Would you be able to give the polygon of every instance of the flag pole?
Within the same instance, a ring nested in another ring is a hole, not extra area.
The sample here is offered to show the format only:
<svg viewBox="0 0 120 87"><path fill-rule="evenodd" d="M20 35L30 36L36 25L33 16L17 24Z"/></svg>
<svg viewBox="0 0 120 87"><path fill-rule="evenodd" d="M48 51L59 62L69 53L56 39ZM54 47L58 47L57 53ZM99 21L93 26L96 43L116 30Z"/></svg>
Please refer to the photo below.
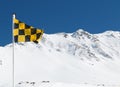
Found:
<svg viewBox="0 0 120 87"><path fill-rule="evenodd" d="M14 74L14 34L13 36L14 30L14 24L15 14L13 14L12 25L12 41L13 45L12 43L13 47L13 53L12 66L12 87L15 87L15 82L14 84L15 80L14 82L15 79Z"/></svg>

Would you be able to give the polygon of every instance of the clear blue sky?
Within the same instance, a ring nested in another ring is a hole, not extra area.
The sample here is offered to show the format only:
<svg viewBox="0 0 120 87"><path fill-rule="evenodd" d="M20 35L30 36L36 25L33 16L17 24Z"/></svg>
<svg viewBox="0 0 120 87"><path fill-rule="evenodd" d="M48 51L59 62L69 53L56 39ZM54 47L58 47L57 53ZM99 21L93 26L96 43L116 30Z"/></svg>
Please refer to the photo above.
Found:
<svg viewBox="0 0 120 87"><path fill-rule="evenodd" d="M1 46L8 44L12 42L12 14L15 13L16 13L16 17L20 20L26 23L35 27L44 29L45 31L45 33L49 33L68 32L75 32L77 29L82 28L87 31L91 33L99 33L103 32L107 30L115 30L120 31L120 0L1 0L0 3L0 31L0 45L3 45Z"/></svg>

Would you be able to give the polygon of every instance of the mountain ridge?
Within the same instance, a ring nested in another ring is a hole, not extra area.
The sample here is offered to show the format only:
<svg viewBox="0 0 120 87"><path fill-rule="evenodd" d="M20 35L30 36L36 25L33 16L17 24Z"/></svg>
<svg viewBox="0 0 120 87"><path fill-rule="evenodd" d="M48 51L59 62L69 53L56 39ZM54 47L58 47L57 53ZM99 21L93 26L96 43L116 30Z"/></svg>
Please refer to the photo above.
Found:
<svg viewBox="0 0 120 87"><path fill-rule="evenodd" d="M58 39L57 38L59 38L59 40L62 40L60 41L58 41L58 44L57 41L56 40L57 46L58 47L59 45L59 48L63 48L62 47L67 49L66 47L68 47L66 46L64 47L65 46L60 46L62 45L66 43L66 44L71 46L71 49L75 51L76 48L78 50L80 46L81 48L82 49L89 49L87 50L88 54L90 51L89 51L90 49L93 50L95 47L96 49L99 48L99 45L103 45L102 44L106 46L107 47L105 43L102 43L108 41L106 40L105 40L102 42L103 38L102 37L106 38L110 39L109 38L117 41L118 39L118 44L117 44L119 48L120 44L119 46L120 40L120 32L112 31L107 31L101 34L91 34L81 29L77 30L76 32L72 33L65 34L67 33L58 34L50 35L52 38L49 37L49 35L47 35L43 36L43 41L42 43L46 44L46 46L49 44L50 47L50 44L52 48L54 43L55 42L52 42L53 37L54 38ZM99 51L99 53L103 54L103 56L110 58L111 58L106 52L106 55L104 51L102 51L102 49L97 50ZM48 41L46 42L48 43L47 45L45 41L45 39L47 39ZM68 50L71 51L69 48L69 46L68 49ZM49 40L50 39L52 40L50 42ZM113 35L113 33L114 33L116 34ZM73 54L75 55L74 51ZM63 40L64 38L64 41L62 41ZM65 41L67 40L68 42ZM91 53L92 56L92 51ZM48 38L49 38L48 40L47 37ZM112 36L111 34L112 33ZM116 35L117 34L119 35ZM61 43L63 44L60 44Z"/></svg>
<svg viewBox="0 0 120 87"><path fill-rule="evenodd" d="M49 48L48 50L54 49L55 50L59 52L62 51L67 52L69 54L76 55L74 56L79 56L84 55L86 59L87 58L96 58L96 60L100 60L100 58L97 57L98 53L101 57L102 60L103 57L103 59L105 58L114 59L112 55L110 54L112 53L108 53L109 51L112 52L113 49L115 53L113 54L120 56L120 52L116 50L116 49L120 47L120 32L118 31L106 31L102 33L96 34L91 34L86 31L82 30L84 29L79 29L75 32L71 33L64 33L48 34L44 34L42 39L39 43L41 46L45 46ZM23 45L27 46L26 45L25 43L18 43L18 45ZM12 44L9 44L4 47L12 46ZM114 43L110 41L114 41L115 44L112 44ZM30 42L27 42L27 45L29 45L28 43ZM108 49L107 51L104 49ZM39 45L36 46L40 47ZM102 47L104 48L101 48Z"/></svg>

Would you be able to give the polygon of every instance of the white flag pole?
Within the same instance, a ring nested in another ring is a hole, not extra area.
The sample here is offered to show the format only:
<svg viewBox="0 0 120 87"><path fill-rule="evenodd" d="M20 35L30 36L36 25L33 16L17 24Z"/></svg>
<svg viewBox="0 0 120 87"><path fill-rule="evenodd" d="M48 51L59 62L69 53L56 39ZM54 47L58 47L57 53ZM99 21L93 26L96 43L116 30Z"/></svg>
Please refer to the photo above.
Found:
<svg viewBox="0 0 120 87"><path fill-rule="evenodd" d="M13 47L13 52L12 65L12 87L15 87L15 82L14 84L15 80L14 82L15 78L14 75L14 34L13 36L14 32L14 24L15 14L13 14L12 25L12 41L13 45L12 43Z"/></svg>

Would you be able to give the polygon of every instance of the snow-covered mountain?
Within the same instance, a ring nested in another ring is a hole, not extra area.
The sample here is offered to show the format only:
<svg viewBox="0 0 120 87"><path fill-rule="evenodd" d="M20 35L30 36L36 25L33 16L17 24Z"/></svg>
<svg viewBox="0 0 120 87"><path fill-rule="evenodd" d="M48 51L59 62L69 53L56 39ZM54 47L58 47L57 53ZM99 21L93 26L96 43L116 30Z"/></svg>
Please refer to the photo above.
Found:
<svg viewBox="0 0 120 87"><path fill-rule="evenodd" d="M15 43L14 46L14 59L15 79L15 83L20 87L26 87L25 85L23 86L19 86L23 83L27 82L26 84L30 82L36 82L40 83L42 81L57 82L77 84L97 84L95 85L102 84L118 85L120 86L120 38L120 32L118 31L107 31L103 33L97 34L91 34L81 29L80 29L75 32L71 33L66 33L48 34L44 34L42 39L39 44L35 44L30 42L26 43ZM11 84L12 77L12 70L13 46L14 45L10 44L4 47L0 47L0 87L4 86L5 87L10 84ZM65 87L63 86L50 86L53 87ZM82 87L80 86L75 86L78 87ZM43 86L46 87L48 86ZM73 86L68 86L71 87Z"/></svg>

